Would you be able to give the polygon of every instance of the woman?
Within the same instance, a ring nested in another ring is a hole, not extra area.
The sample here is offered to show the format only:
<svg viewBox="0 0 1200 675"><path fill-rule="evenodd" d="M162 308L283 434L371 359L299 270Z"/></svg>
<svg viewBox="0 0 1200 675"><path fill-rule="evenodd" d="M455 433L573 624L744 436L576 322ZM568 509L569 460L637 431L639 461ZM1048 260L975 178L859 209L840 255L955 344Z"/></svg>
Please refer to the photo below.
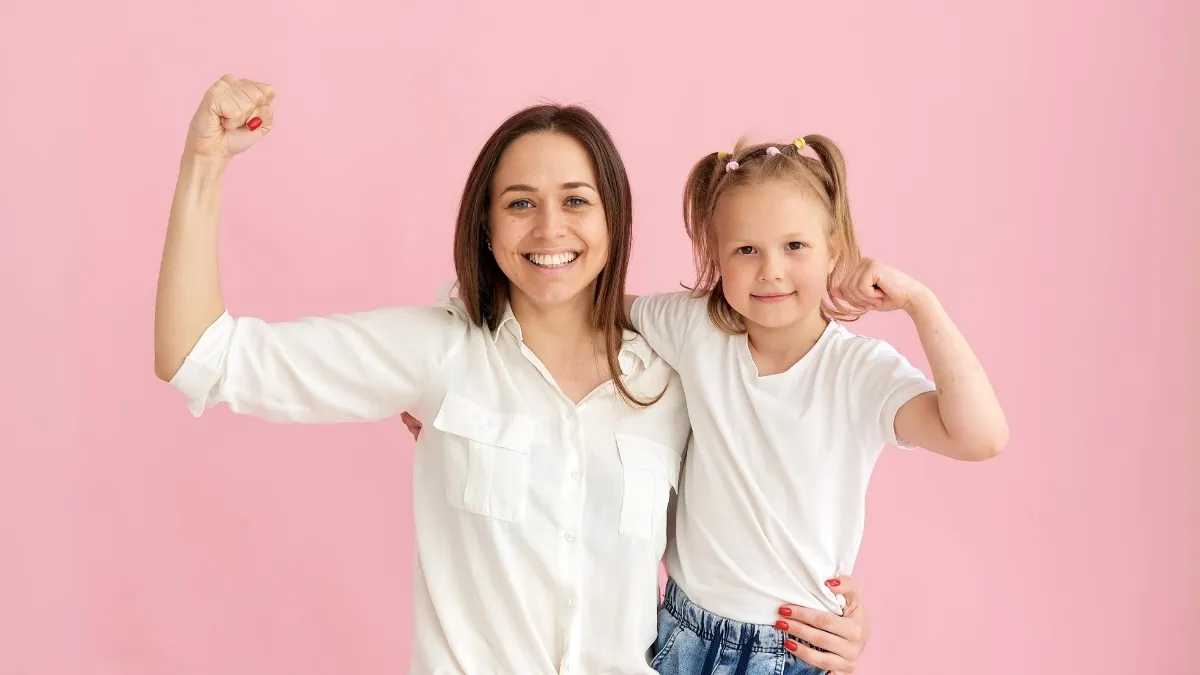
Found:
<svg viewBox="0 0 1200 675"><path fill-rule="evenodd" d="M628 181L618 153L604 127L583 109L546 106L527 109L507 120L486 143L468 177L457 221L454 250L460 297L436 307L405 307L271 324L226 313L218 282L217 225L222 179L229 160L271 130L274 92L270 86L226 75L208 90L190 125L175 193L159 279L155 326L156 373L186 394L194 416L215 403L271 420L308 423L381 419L408 410L429 423L416 448L414 463L415 565L413 667L414 673L648 673L647 654L655 639L658 566L667 540L667 508L689 431L678 377L630 328L622 309L632 218ZM865 618L797 612L799 617L829 628L830 634L799 623L792 631L815 645L832 644L838 654L810 653L848 671L865 641Z"/></svg>

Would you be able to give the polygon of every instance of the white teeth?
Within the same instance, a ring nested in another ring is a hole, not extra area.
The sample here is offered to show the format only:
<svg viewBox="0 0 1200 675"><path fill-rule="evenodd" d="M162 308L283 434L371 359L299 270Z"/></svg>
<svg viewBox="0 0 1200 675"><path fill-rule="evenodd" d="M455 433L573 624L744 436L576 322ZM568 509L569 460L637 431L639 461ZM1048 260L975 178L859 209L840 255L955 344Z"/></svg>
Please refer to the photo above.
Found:
<svg viewBox="0 0 1200 675"><path fill-rule="evenodd" d="M543 267L562 267L572 262L578 257L578 253L572 252L562 252L564 253L546 254L531 253L525 256L536 265Z"/></svg>

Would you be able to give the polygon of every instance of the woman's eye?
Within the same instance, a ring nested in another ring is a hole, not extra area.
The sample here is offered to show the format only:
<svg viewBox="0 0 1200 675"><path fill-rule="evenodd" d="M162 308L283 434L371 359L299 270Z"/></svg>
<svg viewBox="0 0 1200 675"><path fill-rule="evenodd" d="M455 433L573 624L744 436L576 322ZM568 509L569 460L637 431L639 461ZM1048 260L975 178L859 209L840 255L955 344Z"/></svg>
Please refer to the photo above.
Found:
<svg viewBox="0 0 1200 675"><path fill-rule="evenodd" d="M585 199L577 197L572 197L567 200L567 205L574 207L581 207L587 205L588 202Z"/></svg>
<svg viewBox="0 0 1200 675"><path fill-rule="evenodd" d="M738 254L746 255L750 255L754 252L754 248L751 246L743 246L737 249Z"/></svg>
<svg viewBox="0 0 1200 675"><path fill-rule="evenodd" d="M524 209L532 207L532 202L527 199L519 199L509 204L509 208Z"/></svg>
<svg viewBox="0 0 1200 675"><path fill-rule="evenodd" d="M794 242L789 242L788 246L790 250L799 250L805 247L805 245L803 242L799 242L793 241Z"/></svg>

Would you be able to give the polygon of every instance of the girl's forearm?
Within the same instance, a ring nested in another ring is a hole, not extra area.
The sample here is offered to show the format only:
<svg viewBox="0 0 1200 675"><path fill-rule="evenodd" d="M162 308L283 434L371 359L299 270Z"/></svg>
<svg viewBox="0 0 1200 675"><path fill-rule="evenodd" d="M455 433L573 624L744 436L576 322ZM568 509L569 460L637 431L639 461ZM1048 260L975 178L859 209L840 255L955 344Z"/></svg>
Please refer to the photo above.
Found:
<svg viewBox="0 0 1200 675"><path fill-rule="evenodd" d="M905 309L914 322L937 386L939 413L948 437L967 455L984 459L998 454L1008 442L1009 432L1005 416L984 369L966 340L932 292L926 291L914 297Z"/></svg>

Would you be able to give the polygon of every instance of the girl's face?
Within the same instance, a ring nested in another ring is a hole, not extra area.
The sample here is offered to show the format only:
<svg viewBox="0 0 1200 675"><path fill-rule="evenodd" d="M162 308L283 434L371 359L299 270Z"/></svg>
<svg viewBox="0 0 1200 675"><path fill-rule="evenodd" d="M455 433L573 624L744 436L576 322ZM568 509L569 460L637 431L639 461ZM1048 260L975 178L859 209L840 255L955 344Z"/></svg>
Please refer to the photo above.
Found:
<svg viewBox="0 0 1200 675"><path fill-rule="evenodd" d="M492 179L489 209L489 240L495 260L510 282L514 302L530 302L542 309L579 299L585 294L588 305L592 304L595 283L609 256L609 231L591 155L581 143L569 135L551 132L533 132L516 139L503 151Z"/></svg>
<svg viewBox="0 0 1200 675"><path fill-rule="evenodd" d="M723 291L730 305L751 324L767 328L786 327L819 314L821 302L826 296L827 281L836 261L827 239L829 216L821 202L789 183L768 182L731 188L720 196L713 215L713 223Z"/></svg>

